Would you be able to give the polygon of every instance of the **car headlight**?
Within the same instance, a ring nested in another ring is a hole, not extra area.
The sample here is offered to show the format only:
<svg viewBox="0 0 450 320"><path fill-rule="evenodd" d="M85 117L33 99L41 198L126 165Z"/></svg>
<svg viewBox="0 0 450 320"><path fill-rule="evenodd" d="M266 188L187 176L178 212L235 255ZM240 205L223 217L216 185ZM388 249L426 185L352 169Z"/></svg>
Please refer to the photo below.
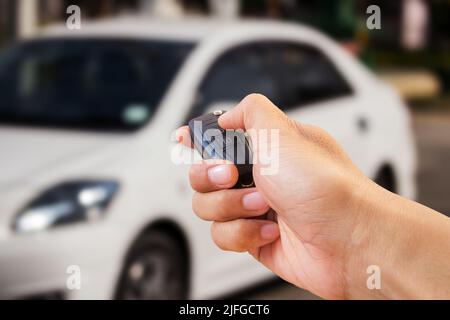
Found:
<svg viewBox="0 0 450 320"><path fill-rule="evenodd" d="M113 181L74 181L61 184L47 190L30 203L26 208L19 213L13 224L13 228L19 232L35 232L70 223L99 218L104 212L106 208L113 198L118 189L118 183Z"/></svg>

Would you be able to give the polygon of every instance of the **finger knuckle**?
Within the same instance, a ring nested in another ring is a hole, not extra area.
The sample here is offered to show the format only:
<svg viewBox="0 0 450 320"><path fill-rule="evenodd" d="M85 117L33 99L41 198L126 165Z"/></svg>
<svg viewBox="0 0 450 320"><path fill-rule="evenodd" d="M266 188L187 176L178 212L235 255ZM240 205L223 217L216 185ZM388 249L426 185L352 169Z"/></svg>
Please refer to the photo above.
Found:
<svg viewBox="0 0 450 320"><path fill-rule="evenodd" d="M245 107L251 109L267 103L269 101L268 98L261 94L257 93L252 93L248 95L243 99L243 100Z"/></svg>
<svg viewBox="0 0 450 320"><path fill-rule="evenodd" d="M217 191L216 198L216 202L218 207L223 207L228 205L230 199L229 195L227 191L230 191L228 190L224 190L220 191Z"/></svg>
<svg viewBox="0 0 450 320"><path fill-rule="evenodd" d="M325 130L320 127L316 126L312 126L313 129L316 136L325 141L332 140L332 138L330 134Z"/></svg>
<svg viewBox="0 0 450 320"><path fill-rule="evenodd" d="M201 209L202 207L201 202L203 201L201 196L198 192L194 193L192 200L192 209L195 214L200 218L204 220L206 220L207 217L204 214Z"/></svg>
<svg viewBox="0 0 450 320"><path fill-rule="evenodd" d="M198 173L198 165L193 165L190 167L189 174L189 179L192 189L196 190L200 190L202 186L200 182L199 184Z"/></svg>
<svg viewBox="0 0 450 320"><path fill-rule="evenodd" d="M263 100L267 100L267 98L263 95L259 93L250 93L243 99L246 100L248 102L261 102Z"/></svg>
<svg viewBox="0 0 450 320"><path fill-rule="evenodd" d="M222 223L218 222L213 223L211 227L211 235L214 242L220 249L226 251L243 252L247 251L247 244L245 240L245 235L240 232L242 223L241 221L237 221L233 222L226 222ZM225 228L226 224L233 224Z"/></svg>
<svg viewBox="0 0 450 320"><path fill-rule="evenodd" d="M246 251L249 236L248 231L248 229L244 220L240 220L236 222L236 227L234 233L234 242L236 247L236 251L243 252L241 251Z"/></svg>
<svg viewBox="0 0 450 320"><path fill-rule="evenodd" d="M219 248L224 251L228 251L229 250L228 247L223 239L222 234L220 231L219 225L217 223L213 223L211 226L211 237L213 241L216 245Z"/></svg>
<svg viewBox="0 0 450 320"><path fill-rule="evenodd" d="M228 218L228 214L230 201L230 197L226 189L225 191L219 191L217 192L215 202L217 206L215 206L214 211L214 220L219 221L226 221Z"/></svg>

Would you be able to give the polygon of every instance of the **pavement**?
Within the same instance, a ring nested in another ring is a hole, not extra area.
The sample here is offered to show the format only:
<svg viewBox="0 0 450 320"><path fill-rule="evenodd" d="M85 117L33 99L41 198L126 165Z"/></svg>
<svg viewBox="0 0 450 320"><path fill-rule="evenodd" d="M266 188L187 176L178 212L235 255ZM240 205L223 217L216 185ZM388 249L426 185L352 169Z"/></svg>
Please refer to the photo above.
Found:
<svg viewBox="0 0 450 320"><path fill-rule="evenodd" d="M449 190L450 182L450 111L422 111L413 113L414 123L414 128L418 154L418 172L417 176L418 186L418 201L423 204L450 216L450 194ZM306 291L297 288L280 280L273 280L236 294L230 297L236 299L266 299L283 300L287 299L294 300L319 299L317 297Z"/></svg>

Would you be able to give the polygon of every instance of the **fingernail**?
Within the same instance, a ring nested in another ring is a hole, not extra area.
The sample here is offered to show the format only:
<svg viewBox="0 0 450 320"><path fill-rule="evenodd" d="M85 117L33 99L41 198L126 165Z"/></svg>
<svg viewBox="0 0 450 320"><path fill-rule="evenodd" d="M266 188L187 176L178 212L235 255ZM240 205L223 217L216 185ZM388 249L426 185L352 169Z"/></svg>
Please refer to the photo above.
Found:
<svg viewBox="0 0 450 320"><path fill-rule="evenodd" d="M279 228L277 224L273 223L269 223L262 226L260 232L262 238L266 240L270 240L275 239L279 237Z"/></svg>
<svg viewBox="0 0 450 320"><path fill-rule="evenodd" d="M214 167L213 167L208 170L208 177L211 182L217 185L228 185L231 181L231 171L229 167L225 165L219 165Z"/></svg>
<svg viewBox="0 0 450 320"><path fill-rule="evenodd" d="M252 192L254 193L250 193L243 196L243 205L245 209L252 211L260 210L264 209L268 206L266 202L259 192Z"/></svg>

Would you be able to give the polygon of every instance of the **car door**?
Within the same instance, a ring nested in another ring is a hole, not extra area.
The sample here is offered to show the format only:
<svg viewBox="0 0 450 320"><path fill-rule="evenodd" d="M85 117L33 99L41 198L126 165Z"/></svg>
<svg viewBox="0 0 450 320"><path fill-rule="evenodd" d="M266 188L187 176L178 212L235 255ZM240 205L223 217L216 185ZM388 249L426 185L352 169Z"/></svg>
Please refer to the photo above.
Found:
<svg viewBox="0 0 450 320"><path fill-rule="evenodd" d="M229 50L216 59L199 85L189 119L216 109L226 109L236 104L248 94L257 93L265 95L291 117L301 122L317 125L325 129L337 139L356 162L361 162L364 155L363 140L359 125L353 122L360 116L360 107L353 89L344 79L332 62L316 48L293 42L272 41L259 41L240 45ZM211 269L208 273L217 279L223 273L233 273L237 277L244 275L250 279L266 273L247 255L222 254L214 248L209 252Z"/></svg>
<svg viewBox="0 0 450 320"><path fill-rule="evenodd" d="M365 142L369 128L369 122L364 111L364 99L349 82L329 56L313 45L292 41L270 40L245 44L228 51L210 69L198 91L192 114L196 116L214 109L228 109L237 103L249 93L260 93L265 95L291 117L301 122L316 125L328 131L343 147L353 160L360 168L364 169L366 149Z"/></svg>
<svg viewBox="0 0 450 320"><path fill-rule="evenodd" d="M277 76L280 89L280 95L279 106L292 118L298 121L319 126L331 134L343 147L357 165L363 168L366 154L365 145L369 123L364 114L364 100L345 78L333 61L325 53L311 45L293 42L280 42L270 45L275 54L277 62L274 67L274 72Z"/></svg>
<svg viewBox="0 0 450 320"><path fill-rule="evenodd" d="M241 45L229 50L220 56L211 67L201 83L196 95L196 100L192 110L191 117L200 115L217 107L235 105L247 95L251 93L260 93L269 97L274 100L278 100L279 94L279 89L277 81L269 62L274 59L273 52L263 43L256 42Z"/></svg>
<svg viewBox="0 0 450 320"><path fill-rule="evenodd" d="M196 93L196 99L193 105L189 119L198 116L214 109L225 109L236 104L248 94L255 92L261 93L273 99L277 99L279 92L275 76L269 66L269 62L274 58L272 52L259 43L249 43L232 48L221 54L209 68L200 84ZM223 286L230 286L230 277L236 280L234 286L245 284L270 275L267 270L259 265L248 255L223 253L215 247L208 253L210 269L208 273L212 284L217 285L223 279L228 282Z"/></svg>

